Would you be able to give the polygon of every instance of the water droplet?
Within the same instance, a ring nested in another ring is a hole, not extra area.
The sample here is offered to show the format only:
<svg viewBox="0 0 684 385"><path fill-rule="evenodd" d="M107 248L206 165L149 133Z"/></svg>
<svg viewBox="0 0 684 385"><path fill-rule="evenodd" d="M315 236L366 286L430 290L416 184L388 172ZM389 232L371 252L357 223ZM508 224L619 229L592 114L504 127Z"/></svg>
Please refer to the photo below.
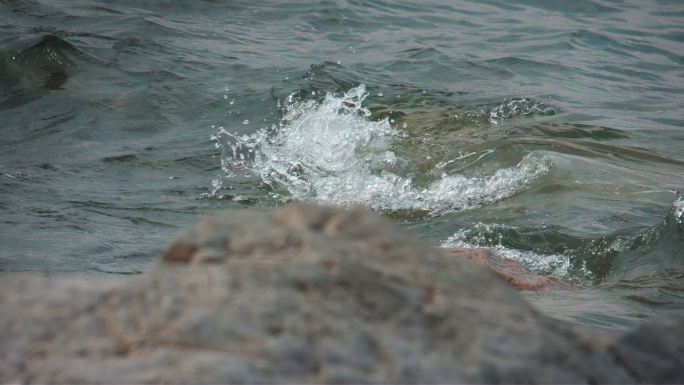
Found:
<svg viewBox="0 0 684 385"><path fill-rule="evenodd" d="M247 119L245 119L242 123L243 125L247 125L249 124L249 120Z"/></svg>

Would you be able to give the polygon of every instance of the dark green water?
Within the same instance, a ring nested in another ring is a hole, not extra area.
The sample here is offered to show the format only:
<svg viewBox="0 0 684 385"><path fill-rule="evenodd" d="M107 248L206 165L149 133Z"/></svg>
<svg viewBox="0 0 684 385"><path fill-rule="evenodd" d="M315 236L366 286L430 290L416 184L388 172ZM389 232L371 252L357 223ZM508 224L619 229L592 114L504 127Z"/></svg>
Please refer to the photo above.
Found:
<svg viewBox="0 0 684 385"><path fill-rule="evenodd" d="M684 203L676 194L684 189L684 4L680 1L367 1L324 1L320 2L0 0L0 272L32 271L49 274L135 274L143 272L175 234L201 216L218 210L273 206L298 199L340 205L363 204L391 218L434 245L475 245L492 247L542 273L570 279L586 288L578 293L528 294L538 306L557 317L622 329L656 313L684 306Z"/></svg>

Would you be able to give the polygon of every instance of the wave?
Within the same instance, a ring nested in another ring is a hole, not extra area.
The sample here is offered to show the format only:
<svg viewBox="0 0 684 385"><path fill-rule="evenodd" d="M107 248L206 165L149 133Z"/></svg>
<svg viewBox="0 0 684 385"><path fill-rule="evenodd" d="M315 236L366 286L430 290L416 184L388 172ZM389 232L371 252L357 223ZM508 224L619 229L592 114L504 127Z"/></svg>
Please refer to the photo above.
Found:
<svg viewBox="0 0 684 385"><path fill-rule="evenodd" d="M520 230L513 227L503 225L479 223L468 229L462 229L451 236L441 243L441 247L448 248L475 248L484 247L493 249L502 257L516 261L533 271L540 274L554 276L568 279L575 278L582 281L592 278L592 273L584 265L579 269L573 267L573 261L571 256L560 253L546 253L529 250L523 250L504 245L503 240L504 234L516 233Z"/></svg>
<svg viewBox="0 0 684 385"><path fill-rule="evenodd" d="M524 189L536 179L548 173L553 165L549 156L542 152L530 152L513 167L499 169L488 175L469 176L447 173L438 169L441 162L430 170L417 170L411 155L404 156L400 150L410 133L393 126L394 121L387 119L371 120L371 111L362 105L368 94L363 84L338 95L327 93L322 100L296 100L293 93L286 101L282 121L278 124L249 135L238 135L220 127L214 139L223 151L223 168L229 175L244 169L261 178L263 182L275 191L286 191L285 198L346 206L359 204L381 211L417 210L431 214L439 214L472 208L502 200ZM436 175L433 179L424 180L425 175ZM429 159L431 154L420 154Z"/></svg>
<svg viewBox="0 0 684 385"><path fill-rule="evenodd" d="M441 243L442 247L492 248L506 258L512 259L540 274L548 275L611 287L642 285L650 288L663 286L658 294L662 295L663 289L684 291L681 280L684 275L684 200L678 193L665 218L659 224L626 234L613 234L590 239L583 239L565 234L558 228L549 227L535 228L522 228L498 224L489 224L479 223L469 228L458 231Z"/></svg>

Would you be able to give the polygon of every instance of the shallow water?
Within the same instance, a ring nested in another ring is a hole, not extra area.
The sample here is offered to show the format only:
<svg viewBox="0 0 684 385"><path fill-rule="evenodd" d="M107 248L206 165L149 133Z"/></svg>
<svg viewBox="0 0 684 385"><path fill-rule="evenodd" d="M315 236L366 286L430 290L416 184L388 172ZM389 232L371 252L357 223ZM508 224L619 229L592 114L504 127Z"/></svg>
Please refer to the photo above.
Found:
<svg viewBox="0 0 684 385"><path fill-rule="evenodd" d="M681 1L406 1L278 2L68 1L0 0L0 271L34 271L49 274L136 274L144 271L172 236L202 215L224 209L276 206L292 200L367 206L409 228L432 245L490 246L540 272L569 279L586 288L581 294L528 294L529 298L556 317L621 329L663 310L681 309L684 302L684 205L676 192L684 190L684 10Z"/></svg>

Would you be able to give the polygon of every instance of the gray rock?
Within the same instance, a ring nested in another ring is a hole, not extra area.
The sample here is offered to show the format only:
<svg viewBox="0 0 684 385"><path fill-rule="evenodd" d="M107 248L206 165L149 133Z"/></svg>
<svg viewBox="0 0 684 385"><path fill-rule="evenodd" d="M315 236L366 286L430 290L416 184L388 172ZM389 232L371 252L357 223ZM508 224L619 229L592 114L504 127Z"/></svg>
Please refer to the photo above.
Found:
<svg viewBox="0 0 684 385"><path fill-rule="evenodd" d="M642 383L659 383L684 384L684 318L673 314L669 316L662 316L641 326L634 331L622 337L614 344L608 348L615 356L618 363L625 367L633 378Z"/></svg>
<svg viewBox="0 0 684 385"><path fill-rule="evenodd" d="M238 210L203 219L195 228L174 242L163 256L162 261L143 276L123 281L105 281L44 278L17 274L0 278L0 383L372 383L624 383L678 379L681 374L681 356L682 348L665 337L648 345L632 334L616 340L596 332L547 318L531 307L520 295L479 265L426 246L390 223L363 210L344 210L301 205L269 211ZM668 332L680 340L684 329L671 327ZM651 373L634 362L652 366L663 373Z"/></svg>

